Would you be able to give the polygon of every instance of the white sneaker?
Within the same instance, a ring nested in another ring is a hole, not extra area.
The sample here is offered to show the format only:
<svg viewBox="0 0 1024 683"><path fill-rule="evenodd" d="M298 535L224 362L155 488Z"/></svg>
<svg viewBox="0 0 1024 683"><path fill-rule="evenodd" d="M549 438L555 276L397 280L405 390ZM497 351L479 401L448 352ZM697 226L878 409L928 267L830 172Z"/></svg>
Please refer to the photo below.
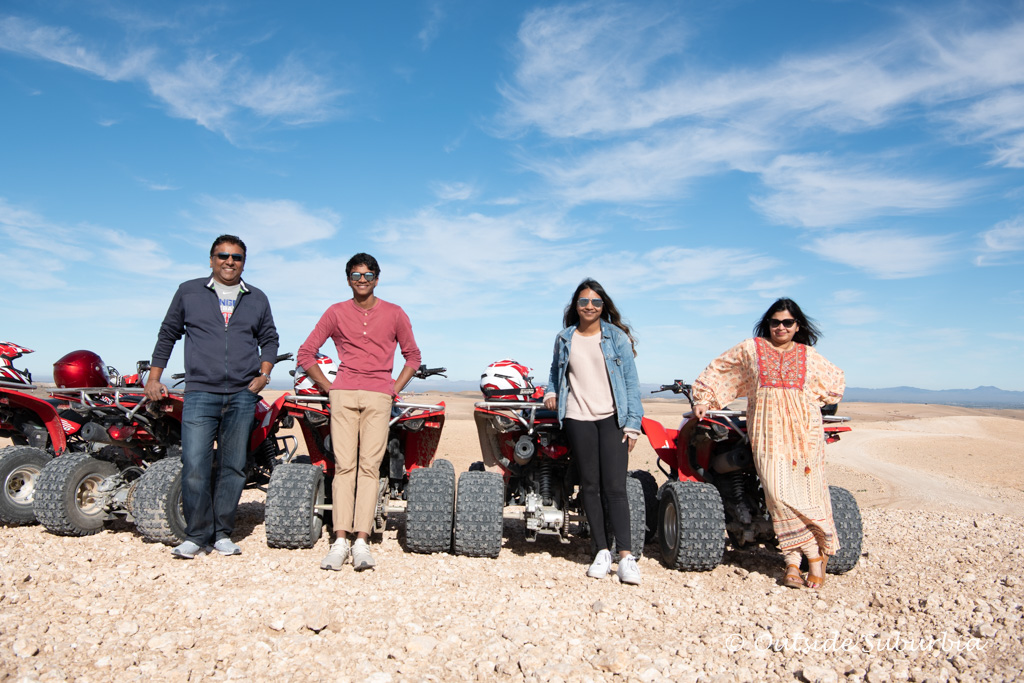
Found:
<svg viewBox="0 0 1024 683"><path fill-rule="evenodd" d="M352 545L352 558L355 571L361 571L374 568L375 562L370 552L366 540L358 537Z"/></svg>
<svg viewBox="0 0 1024 683"><path fill-rule="evenodd" d="M600 579L608 575L611 571L612 559L609 549L600 550L587 571L587 576Z"/></svg>
<svg viewBox="0 0 1024 683"><path fill-rule="evenodd" d="M331 546L329 552L321 562L321 569L339 571L350 556L350 544L347 538L339 537Z"/></svg>
<svg viewBox="0 0 1024 683"><path fill-rule="evenodd" d="M626 557L619 559L617 573L618 577L621 583L636 585L641 584L641 577L636 562L636 558L631 554Z"/></svg>

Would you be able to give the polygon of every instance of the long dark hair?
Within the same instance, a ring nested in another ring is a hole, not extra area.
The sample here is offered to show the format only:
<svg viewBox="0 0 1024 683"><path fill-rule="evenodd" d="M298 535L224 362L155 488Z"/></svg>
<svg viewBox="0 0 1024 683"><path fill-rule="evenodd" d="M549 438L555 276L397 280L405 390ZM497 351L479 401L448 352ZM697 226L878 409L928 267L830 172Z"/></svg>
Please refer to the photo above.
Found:
<svg viewBox="0 0 1024 683"><path fill-rule="evenodd" d="M778 298L767 310L753 329L755 336L767 339L771 339L770 324L771 317L781 311L788 311L799 325L799 329L793 337L793 341L813 347L822 335L814 320L805 315L794 300L787 298Z"/></svg>
<svg viewBox="0 0 1024 683"><path fill-rule="evenodd" d="M610 297L602 286L595 280L588 278L580 282L573 294L569 303L564 310L563 323L566 328L579 325L580 319L576 303L583 289L592 289L604 302L600 315L601 319L621 329L626 334L630 341L634 356L636 356L635 346L636 340L629 326L623 321L619 312Z"/></svg>

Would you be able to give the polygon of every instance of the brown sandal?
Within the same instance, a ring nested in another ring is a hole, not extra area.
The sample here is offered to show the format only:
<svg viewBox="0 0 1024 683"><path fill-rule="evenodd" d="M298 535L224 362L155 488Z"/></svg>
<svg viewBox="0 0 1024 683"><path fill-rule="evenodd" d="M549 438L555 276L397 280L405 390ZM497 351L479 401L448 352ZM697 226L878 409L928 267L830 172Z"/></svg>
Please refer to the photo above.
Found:
<svg viewBox="0 0 1024 683"><path fill-rule="evenodd" d="M821 556L814 558L807 558L808 564L816 563L821 563L821 577L813 576L809 570L808 573L805 585L809 588L814 589L819 589L824 586L825 580L828 556L823 554Z"/></svg>
<svg viewBox="0 0 1024 683"><path fill-rule="evenodd" d="M807 586L802 576L798 565L789 564L782 582L783 585L790 588L803 588Z"/></svg>

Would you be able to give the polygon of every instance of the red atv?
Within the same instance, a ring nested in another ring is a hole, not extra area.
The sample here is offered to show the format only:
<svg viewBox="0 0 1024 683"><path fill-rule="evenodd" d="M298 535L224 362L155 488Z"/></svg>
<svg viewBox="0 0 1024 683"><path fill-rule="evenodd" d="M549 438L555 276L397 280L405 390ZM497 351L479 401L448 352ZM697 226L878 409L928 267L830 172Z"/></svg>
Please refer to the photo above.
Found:
<svg viewBox="0 0 1024 683"><path fill-rule="evenodd" d="M666 566L686 571L709 571L721 562L727 538L735 550L777 542L747 436L745 411L715 409L698 422L689 411L678 429L668 429L654 419L642 418L642 429L659 457L658 467L668 478L657 493L657 505L648 510L659 539L663 562ZM833 515L841 549L828 561L827 572L841 575L853 568L860 557L862 538L861 516L856 500L845 488L829 486ZM827 443L838 441L842 432L851 431L843 423L850 418L835 417L836 405L822 408ZM677 380L651 393L666 391L684 395L692 406L691 385Z"/></svg>
<svg viewBox="0 0 1024 683"><path fill-rule="evenodd" d="M406 544L414 552L441 552L450 548L455 487L454 469L450 462L442 459L434 460L445 419L445 404L419 404L398 399L393 404L387 449L380 467L374 533L381 533L386 527L389 513L405 510L406 514ZM266 503L266 534L269 547L292 548L312 548L321 536L325 521L331 522L325 512L332 509L331 493L335 464L331 443L329 398L322 395L300 367L295 372L295 395L287 398L283 410L298 421L309 456L294 459L275 468L268 487ZM318 353L318 363L329 380L337 371L333 360ZM445 368L428 368L423 364L413 376L422 379L437 375L444 376Z"/></svg>
<svg viewBox="0 0 1024 683"><path fill-rule="evenodd" d="M37 484L34 505L36 517L48 530L59 535L82 536L100 532L107 522L120 518L134 523L141 534L149 540L175 545L184 539L185 524L180 505L181 485L181 423L184 394L175 390L158 402L150 402L142 390L149 362L139 361L139 375L131 377L132 388L96 386L101 379L93 375L68 378L50 393L69 402L82 419L80 434L91 446L91 450L62 457L46 465ZM282 413L283 396L272 404L262 401L257 404L247 463L247 486L264 487L281 452L286 452L289 442L294 453L295 440L277 436L278 429L292 426ZM276 360L290 359L292 354L284 354ZM60 374L55 366L55 380Z"/></svg>
<svg viewBox="0 0 1024 683"><path fill-rule="evenodd" d="M481 389L487 400L475 404L474 415L483 458L459 477L455 519L454 545L457 554L496 557L500 549L505 506L522 506L526 541L533 542L542 534L552 535L568 544L570 533L586 538L591 536L580 493L578 469L568 440L559 425L556 412L545 409L542 401L543 387L534 387L527 367L506 359L488 366L481 380ZM649 472L631 471L627 483L627 496L630 513L631 549L636 558L642 555L646 533L644 475L650 477ZM609 525L607 532L614 551L614 536ZM499 472L486 471L486 467L497 467Z"/></svg>
<svg viewBox="0 0 1024 683"><path fill-rule="evenodd" d="M7 342L0 342L0 437L10 438L14 445L0 450L0 522L8 524L27 524L36 521L33 506L37 484L43 468L55 457L70 451L89 451L90 444L80 431L87 421L73 406L77 399L51 397L43 398L31 392L35 389L28 370L14 368L13 361L24 354L32 353L31 349ZM104 365L98 355L85 351L78 351L68 354L55 364L55 374L61 370L77 375L89 373L99 378L97 385L107 387L114 383L126 386L139 381L139 375L120 376L114 368Z"/></svg>

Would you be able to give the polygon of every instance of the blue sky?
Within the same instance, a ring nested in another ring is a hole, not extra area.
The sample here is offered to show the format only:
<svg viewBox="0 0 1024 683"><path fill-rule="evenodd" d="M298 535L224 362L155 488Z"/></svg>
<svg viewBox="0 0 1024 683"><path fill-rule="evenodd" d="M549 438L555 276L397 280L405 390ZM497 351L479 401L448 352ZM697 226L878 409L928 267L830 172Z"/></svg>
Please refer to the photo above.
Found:
<svg viewBox="0 0 1024 683"><path fill-rule="evenodd" d="M40 378L65 351L88 347L125 372L152 351L160 320L179 281L208 274L208 245L218 233L238 233L250 246L245 279L269 293L284 349L296 350L327 305L350 296L343 273L346 258L361 250L377 255L383 270L377 294L407 309L427 364L447 366L453 379L475 379L489 362L509 355L545 373L564 305L583 276L601 281L638 334L638 371L644 383L692 378L717 354L741 340L775 297L790 296L822 324L820 351L846 371L850 386L1024 389L1024 9L1021 3L733 2L714 3L338 2L166 3L7 0L0 8L0 282L7 296L0 337L37 350L23 361ZM182 367L180 344L170 368Z"/></svg>

